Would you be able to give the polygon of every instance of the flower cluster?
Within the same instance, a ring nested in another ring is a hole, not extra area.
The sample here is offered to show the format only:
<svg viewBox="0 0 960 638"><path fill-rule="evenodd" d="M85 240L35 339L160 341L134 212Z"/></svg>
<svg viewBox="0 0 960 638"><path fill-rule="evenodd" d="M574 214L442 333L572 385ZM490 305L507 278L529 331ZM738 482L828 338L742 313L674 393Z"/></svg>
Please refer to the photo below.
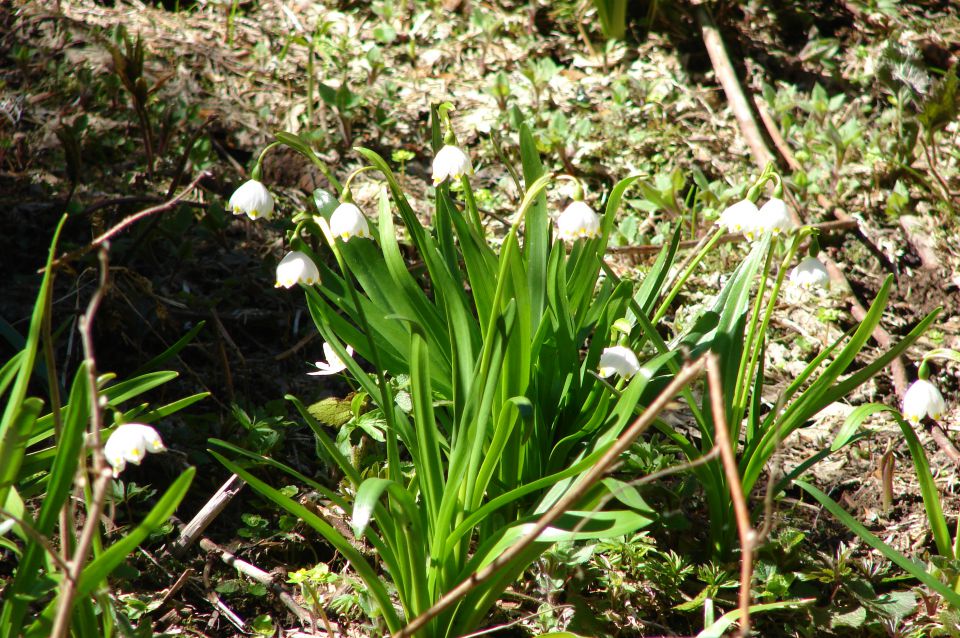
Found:
<svg viewBox="0 0 960 638"><path fill-rule="evenodd" d="M785 202L781 198L773 197L759 209L754 202L748 199L741 200L725 209L718 218L717 223L731 233L741 233L749 240L758 239L769 232L774 235L787 234L796 227L790 216Z"/></svg>
<svg viewBox="0 0 960 638"><path fill-rule="evenodd" d="M129 423L118 426L108 438L104 447L104 452L107 462L112 466L114 478L124 470L128 462L139 465L148 452L161 452L166 449L156 430L150 426L141 424Z"/></svg>

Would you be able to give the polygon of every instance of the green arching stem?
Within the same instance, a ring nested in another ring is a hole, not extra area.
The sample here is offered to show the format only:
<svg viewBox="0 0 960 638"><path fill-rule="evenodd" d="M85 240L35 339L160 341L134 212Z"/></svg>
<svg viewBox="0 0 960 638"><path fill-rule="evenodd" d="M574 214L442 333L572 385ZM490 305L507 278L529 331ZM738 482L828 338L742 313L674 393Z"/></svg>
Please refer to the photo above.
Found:
<svg viewBox="0 0 960 638"><path fill-rule="evenodd" d="M657 324L665 315L670 305L694 270L708 253L716 244L724 234L724 230L720 228L698 254L690 262L674 284L667 296L661 304L650 323Z"/></svg>
<svg viewBox="0 0 960 638"><path fill-rule="evenodd" d="M341 191L341 202L343 203L352 202L352 196L350 186L354 178L361 173L372 170L379 170L376 166L370 165L365 165L351 172L343 184Z"/></svg>
<svg viewBox="0 0 960 638"><path fill-rule="evenodd" d="M277 146L282 145L282 142L276 141L267 145L261 152L251 173L251 179L258 181L261 181L262 173L262 163L264 158L268 151Z"/></svg>
<svg viewBox="0 0 960 638"><path fill-rule="evenodd" d="M583 201L584 197L584 189L580 180L568 174L561 174L556 177L557 180L566 180L572 182L575 187L574 192L572 195L573 200L578 201Z"/></svg>

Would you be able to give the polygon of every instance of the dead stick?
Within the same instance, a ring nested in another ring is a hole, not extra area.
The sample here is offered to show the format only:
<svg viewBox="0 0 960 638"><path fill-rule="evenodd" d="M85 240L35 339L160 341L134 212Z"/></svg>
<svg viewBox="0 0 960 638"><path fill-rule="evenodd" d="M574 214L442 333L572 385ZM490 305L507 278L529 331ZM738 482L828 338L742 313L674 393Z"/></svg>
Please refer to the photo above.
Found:
<svg viewBox="0 0 960 638"><path fill-rule="evenodd" d="M165 211L175 206L178 202L195 189L202 179L212 176L209 172L203 171L177 195L163 203L140 211L129 216L96 238L88 245L55 259L52 263L52 267L56 267L80 257L108 241L125 230L131 225L142 219L154 214Z"/></svg>
<svg viewBox="0 0 960 638"><path fill-rule="evenodd" d="M271 574L239 558L229 551L206 538L201 538L199 542L200 548L209 553L218 555L223 562L235 568L240 573L269 588L288 609L303 623L313 624L314 619L309 611L298 604L292 595L285 589L275 582Z"/></svg>
<svg viewBox="0 0 960 638"><path fill-rule="evenodd" d="M625 430L611 447L583 477L581 481L572 487L533 525L532 529L493 561L442 596L433 606L415 618L405 627L394 634L394 638L409 638L425 627L427 623L473 589L487 581L502 568L528 548L557 518L574 507L630 446L651 424L678 392L700 374L704 366L702 358L684 366L644 412Z"/></svg>
<svg viewBox="0 0 960 638"><path fill-rule="evenodd" d="M184 553L202 534L209 525L227 506L245 484L237 475L233 474L229 478L181 531L180 535L172 545L171 552L175 557L182 557Z"/></svg>
<svg viewBox="0 0 960 638"><path fill-rule="evenodd" d="M747 637L750 632L750 600L752 573L753 551L757 536L750 524L750 517L726 420L718 358L715 353L711 352L706 355L707 376L714 422L716 444L719 448L723 468L733 503L735 516L741 547L741 564L739 602L740 616L740 637Z"/></svg>
<svg viewBox="0 0 960 638"><path fill-rule="evenodd" d="M722 86L741 131L757 165L762 169L774 160L774 155L767 147L739 81L735 70L726 51L721 35L709 12L703 5L698 3L696 7L696 16L701 28L703 40L718 80Z"/></svg>

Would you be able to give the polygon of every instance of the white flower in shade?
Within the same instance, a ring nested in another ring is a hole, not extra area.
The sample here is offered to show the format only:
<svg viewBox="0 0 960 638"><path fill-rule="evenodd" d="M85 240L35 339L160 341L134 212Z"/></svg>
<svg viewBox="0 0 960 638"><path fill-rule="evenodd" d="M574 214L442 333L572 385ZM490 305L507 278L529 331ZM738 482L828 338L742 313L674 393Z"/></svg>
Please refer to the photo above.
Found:
<svg viewBox="0 0 960 638"><path fill-rule="evenodd" d="M567 241L574 241L579 238L590 238L597 237L600 233L600 218L584 201L572 201L559 216L556 222L560 238Z"/></svg>
<svg viewBox="0 0 960 638"><path fill-rule="evenodd" d="M598 372L599 376L607 378L615 374L625 378L629 378L638 372L640 368L638 360L633 351L624 346L612 346L604 349L599 361Z"/></svg>
<svg viewBox="0 0 960 638"><path fill-rule="evenodd" d="M138 466L148 452L160 452L166 449L156 430L147 425L131 423L118 426L110 436L104 447L104 452L107 462L112 466L114 477L124 470L128 461Z"/></svg>
<svg viewBox="0 0 960 638"><path fill-rule="evenodd" d="M255 220L261 217L271 219L274 209L274 200L272 195L260 181L251 179L244 183L234 192L229 201L229 208L235 215L246 214L250 219Z"/></svg>
<svg viewBox="0 0 960 638"><path fill-rule="evenodd" d="M785 202L781 199L774 197L769 200L759 209L756 223L753 228L743 230L745 235L750 239L761 236L769 232L776 235L789 233L795 226L790 216Z"/></svg>
<svg viewBox="0 0 960 638"><path fill-rule="evenodd" d="M726 208L718 217L717 224L725 228L728 232L737 233L752 231L756 226L758 222L760 212L756 205L748 199L744 199Z"/></svg>
<svg viewBox="0 0 960 638"><path fill-rule="evenodd" d="M790 282L795 286L806 290L821 289L825 290L829 288L830 279L829 274L825 266L820 260L815 257L807 257L791 270L789 277Z"/></svg>
<svg viewBox="0 0 960 638"><path fill-rule="evenodd" d="M320 278L318 268L307 254L299 251L291 251L279 263L276 270L276 282L275 287L289 288L298 283L312 285L319 282Z"/></svg>
<svg viewBox="0 0 960 638"><path fill-rule="evenodd" d="M946 406L943 396L937 388L927 380L919 379L913 383L904 395L902 410L903 416L911 423L915 425L919 423L927 416L939 421L946 410Z"/></svg>
<svg viewBox="0 0 960 638"><path fill-rule="evenodd" d="M370 237L371 235L367 220L358 207L352 203L341 203L334 211L331 216L329 226L332 235L346 241L354 237Z"/></svg>
<svg viewBox="0 0 960 638"><path fill-rule="evenodd" d="M314 364L319 370L307 373L308 375L321 376L333 375L346 369L346 365L340 358L329 343L324 342L322 347L327 361L318 361ZM352 356L353 352L353 348L348 345L346 349L347 354Z"/></svg>
<svg viewBox="0 0 960 638"><path fill-rule="evenodd" d="M432 173L434 185L438 185L449 177L452 180L458 179L463 176L472 174L473 170L469 156L458 147L453 145L447 144L442 147L435 157L432 164Z"/></svg>

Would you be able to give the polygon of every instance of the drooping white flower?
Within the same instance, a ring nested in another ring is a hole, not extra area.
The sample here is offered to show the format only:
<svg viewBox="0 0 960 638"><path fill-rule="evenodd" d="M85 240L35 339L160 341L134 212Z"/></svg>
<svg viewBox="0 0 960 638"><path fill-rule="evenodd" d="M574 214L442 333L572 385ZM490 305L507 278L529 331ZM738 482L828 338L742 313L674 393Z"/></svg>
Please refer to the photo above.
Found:
<svg viewBox="0 0 960 638"><path fill-rule="evenodd" d="M726 208L720 215L717 220L717 224L725 228L728 232L735 233L745 233L754 229L758 222L760 212L755 203L748 199L744 199Z"/></svg>
<svg viewBox="0 0 960 638"><path fill-rule="evenodd" d="M314 364L319 370L307 373L308 375L321 376L333 375L346 369L346 365L330 345L329 343L324 342L322 347L327 361L318 361ZM346 349L347 354L351 356L354 352L352 347L348 345Z"/></svg>
<svg viewBox="0 0 960 638"><path fill-rule="evenodd" d="M275 287L289 288L298 283L312 285L319 282L320 278L318 268L307 254L299 251L290 251L279 263L276 270L276 282Z"/></svg>
<svg viewBox="0 0 960 638"><path fill-rule="evenodd" d="M918 379L910 387L904 395L902 413L906 420L915 425L920 423L927 415L938 422L946 410L946 405L943 397L939 390L929 381L922 379Z"/></svg>
<svg viewBox="0 0 960 638"><path fill-rule="evenodd" d="M612 346L604 349L599 361L598 372L599 376L607 378L615 374L625 378L629 378L638 372L640 368L638 360L634 352L625 346Z"/></svg>
<svg viewBox="0 0 960 638"><path fill-rule="evenodd" d="M260 181L251 179L239 187L232 195L229 201L229 208L235 215L246 214L250 219L255 220L261 217L268 219L272 217L274 209L274 200L272 195Z"/></svg>
<svg viewBox="0 0 960 638"><path fill-rule="evenodd" d="M471 162L469 156L457 146L447 144L442 147L435 157L432 164L432 173L434 185L438 185L449 177L452 180L458 179L465 175L470 175L473 171Z"/></svg>
<svg viewBox="0 0 960 638"><path fill-rule="evenodd" d="M829 288L830 279L829 274L825 266L820 260L815 257L807 257L791 270L789 277L790 282L795 286L806 290L821 289L825 290Z"/></svg>
<svg viewBox="0 0 960 638"><path fill-rule="evenodd" d="M750 240L768 233L776 235L789 233L795 226L789 214L786 204L782 199L774 197L767 201L759 210L755 225L751 229L744 229L744 233Z"/></svg>
<svg viewBox="0 0 960 638"><path fill-rule="evenodd" d="M115 429L108 439L104 447L104 454L108 463L112 466L114 478L124 470L128 461L138 466L148 452L160 452L166 449L156 430L150 426L141 424L130 423L121 425Z"/></svg>
<svg viewBox="0 0 960 638"><path fill-rule="evenodd" d="M355 204L348 202L339 205L332 214L330 220L330 230L332 235L348 242L352 237L371 237L367 220L360 210Z"/></svg>
<svg viewBox="0 0 960 638"><path fill-rule="evenodd" d="M559 216L556 222L559 235L561 239L572 242L579 238L590 238L597 237L600 233L600 218L585 201L576 200L569 204Z"/></svg>

